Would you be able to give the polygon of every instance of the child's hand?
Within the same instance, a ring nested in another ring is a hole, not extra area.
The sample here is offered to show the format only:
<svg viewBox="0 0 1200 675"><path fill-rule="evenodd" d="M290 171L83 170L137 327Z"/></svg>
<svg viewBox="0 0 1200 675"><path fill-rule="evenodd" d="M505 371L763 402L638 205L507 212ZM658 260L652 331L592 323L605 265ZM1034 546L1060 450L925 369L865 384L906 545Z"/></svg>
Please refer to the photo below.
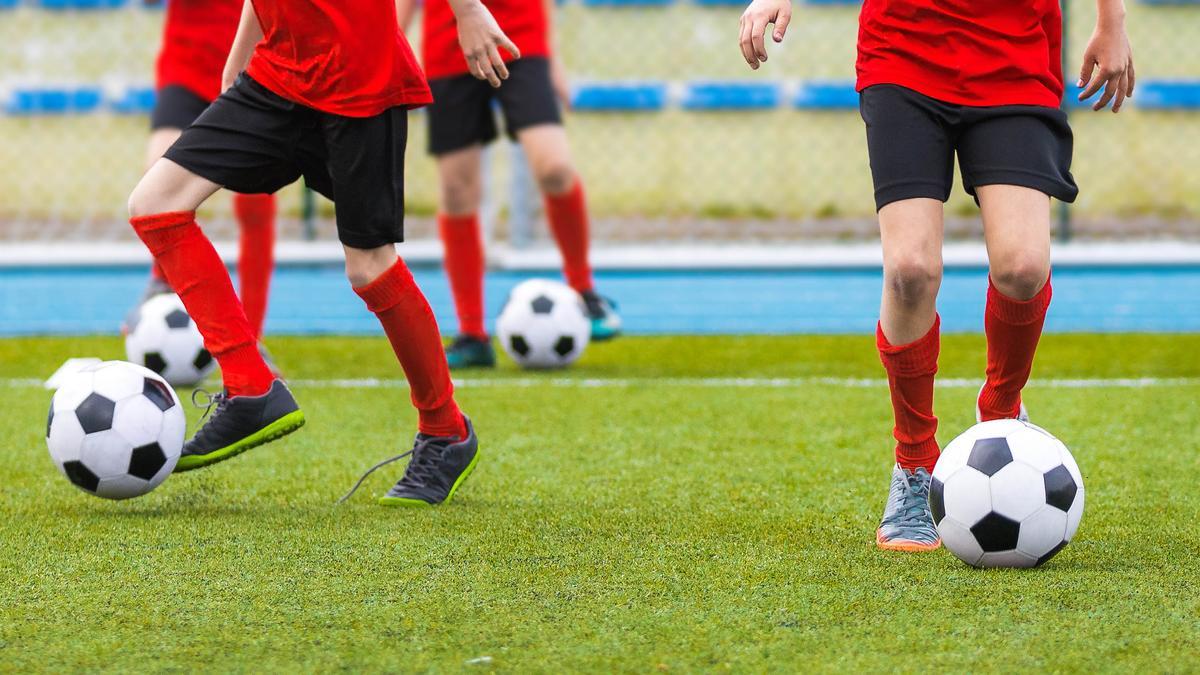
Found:
<svg viewBox="0 0 1200 675"><path fill-rule="evenodd" d="M1085 100L1104 88L1104 95L1091 107L1097 111L1104 109L1115 96L1112 107L1114 113L1119 112L1125 99L1133 95L1135 83L1135 74L1131 45L1123 25L1109 27L1098 25L1084 52L1083 65L1077 85L1083 88L1078 100Z"/></svg>
<svg viewBox="0 0 1200 675"><path fill-rule="evenodd" d="M501 29L489 10L481 2L474 2L457 16L459 42L467 62L471 74L480 80L486 80L494 87L500 87L502 79L508 79L508 70L499 51L501 47L515 58L521 57L519 51L515 45Z"/></svg>
<svg viewBox="0 0 1200 675"><path fill-rule="evenodd" d="M777 43L782 41L791 18L791 0L753 0L740 18L740 38L739 42L744 58L751 68L757 70L761 62L766 62L768 58L765 46L764 35L768 24L774 24L773 40Z"/></svg>

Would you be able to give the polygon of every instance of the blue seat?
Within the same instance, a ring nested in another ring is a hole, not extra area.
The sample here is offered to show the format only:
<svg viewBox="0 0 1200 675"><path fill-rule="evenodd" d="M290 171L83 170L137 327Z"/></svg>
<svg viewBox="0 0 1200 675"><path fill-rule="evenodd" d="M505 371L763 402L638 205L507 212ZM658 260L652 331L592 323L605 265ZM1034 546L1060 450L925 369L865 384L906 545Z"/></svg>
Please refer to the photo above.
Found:
<svg viewBox="0 0 1200 675"><path fill-rule="evenodd" d="M1200 80L1187 81L1183 80L1158 80L1144 82L1138 85L1134 94L1134 100L1137 107L1144 109L1169 110L1200 110Z"/></svg>
<svg viewBox="0 0 1200 675"><path fill-rule="evenodd" d="M810 110L821 110L825 111L834 110L857 109L859 104L859 96L855 89L855 82L848 80L836 80L824 81L820 80L803 83L792 102L795 108Z"/></svg>
<svg viewBox="0 0 1200 675"><path fill-rule="evenodd" d="M687 110L750 110L776 108L780 103L780 89L778 85L770 83L746 82L704 82L689 84L683 102L683 108Z"/></svg>
<svg viewBox="0 0 1200 675"><path fill-rule="evenodd" d="M9 114L23 116L80 114L94 111L99 108L102 102L102 93L99 87L62 88L41 87L18 89L14 91L5 108Z"/></svg>
<svg viewBox="0 0 1200 675"><path fill-rule="evenodd" d="M614 83L610 84L594 84L578 86L572 97L572 106L575 110L598 112L617 112L628 111L645 112L662 110L666 104L666 85L661 83Z"/></svg>
<svg viewBox="0 0 1200 675"><path fill-rule="evenodd" d="M132 87L123 92L121 96L111 102L111 109L120 114L131 114L144 115L152 112L156 101L156 90L151 87Z"/></svg>

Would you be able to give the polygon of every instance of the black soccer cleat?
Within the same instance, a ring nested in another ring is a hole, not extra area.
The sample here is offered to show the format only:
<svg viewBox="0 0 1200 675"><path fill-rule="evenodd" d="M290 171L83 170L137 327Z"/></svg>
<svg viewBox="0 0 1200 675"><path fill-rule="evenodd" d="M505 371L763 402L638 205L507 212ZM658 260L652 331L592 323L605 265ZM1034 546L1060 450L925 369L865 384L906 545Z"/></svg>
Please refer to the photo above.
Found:
<svg viewBox="0 0 1200 675"><path fill-rule="evenodd" d="M449 503L459 487L473 471L479 458L477 437L470 420L464 414L463 418L467 433L465 440L454 437L435 437L417 434L409 463L404 475L377 503L386 506L411 507L427 507Z"/></svg>
<svg viewBox="0 0 1200 675"><path fill-rule="evenodd" d="M226 460L257 446L276 440L302 427L306 418L283 380L275 380L267 393L256 397L244 396L230 397L224 392L210 397L206 413L207 421L183 448L174 472L194 470Z"/></svg>
<svg viewBox="0 0 1200 675"><path fill-rule="evenodd" d="M591 340L597 342L609 340L620 335L622 328L622 321L616 310L616 303L610 299L600 295L593 290L589 290L580 293L584 302L586 313L591 325Z"/></svg>
<svg viewBox="0 0 1200 675"><path fill-rule="evenodd" d="M488 368L496 366L496 354L490 339L477 337L465 334L457 337L446 349L447 362L450 369L477 368Z"/></svg>

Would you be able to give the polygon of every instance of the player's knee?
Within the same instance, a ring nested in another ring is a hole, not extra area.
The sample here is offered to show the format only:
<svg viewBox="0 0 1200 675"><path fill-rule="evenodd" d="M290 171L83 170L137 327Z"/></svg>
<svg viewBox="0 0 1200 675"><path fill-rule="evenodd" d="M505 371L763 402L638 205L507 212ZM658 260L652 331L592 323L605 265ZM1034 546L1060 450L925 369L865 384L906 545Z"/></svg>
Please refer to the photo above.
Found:
<svg viewBox="0 0 1200 675"><path fill-rule="evenodd" d="M916 257L909 257L889 262L885 270L888 287L892 295L904 305L914 306L926 303L937 295L942 276L942 266L939 260Z"/></svg>
<svg viewBox="0 0 1200 675"><path fill-rule="evenodd" d="M134 189L128 198L127 205L129 216L132 218L142 217L164 212L158 199L156 199L153 192L144 185L144 183L139 183Z"/></svg>
<svg viewBox="0 0 1200 675"><path fill-rule="evenodd" d="M395 264L398 258L394 246L389 245L373 249L361 249L345 247L345 271L347 277L354 288L360 288L368 285L377 279Z"/></svg>
<svg viewBox="0 0 1200 675"><path fill-rule="evenodd" d="M452 214L463 214L472 213L478 210L481 199L481 188L478 182L472 179L451 179L442 181L442 207L445 212Z"/></svg>
<svg viewBox="0 0 1200 675"><path fill-rule="evenodd" d="M990 272L993 283L1004 295L1021 301L1034 297L1041 289L1049 276L1049 261L1042 255L1018 254L998 265L993 265Z"/></svg>
<svg viewBox="0 0 1200 675"><path fill-rule="evenodd" d="M555 162L539 168L537 174L537 179L541 191L547 194L561 194L570 190L574 185L576 178L574 169L569 162Z"/></svg>

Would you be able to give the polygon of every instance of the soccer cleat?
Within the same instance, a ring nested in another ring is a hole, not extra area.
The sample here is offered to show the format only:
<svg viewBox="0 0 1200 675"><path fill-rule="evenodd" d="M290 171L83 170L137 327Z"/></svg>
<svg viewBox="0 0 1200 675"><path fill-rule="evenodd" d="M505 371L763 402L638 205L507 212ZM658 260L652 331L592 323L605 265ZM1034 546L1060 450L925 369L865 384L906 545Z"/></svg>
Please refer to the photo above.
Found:
<svg viewBox="0 0 1200 675"><path fill-rule="evenodd" d="M488 368L496 366L496 354L490 339L467 335L459 335L446 349L446 355L448 364L451 369L474 368L472 367Z"/></svg>
<svg viewBox="0 0 1200 675"><path fill-rule="evenodd" d="M137 304L126 313L121 328L122 335L127 335L133 331L139 321L141 308L150 299L159 295L175 293L164 279L153 275L152 274Z"/></svg>
<svg viewBox="0 0 1200 675"><path fill-rule="evenodd" d="M586 312L591 323L591 341L605 341L616 337L621 333L622 323L620 316L615 311L615 302L598 294L593 289L580 293L585 303Z"/></svg>
<svg viewBox="0 0 1200 675"><path fill-rule="evenodd" d="M197 469L226 460L253 448L278 439L297 430L305 424L305 417L291 393L282 380L275 380L267 393L257 397L245 396L230 397L224 392L210 397L205 415L207 420L194 437L185 443L174 472L182 472Z"/></svg>
<svg viewBox="0 0 1200 675"><path fill-rule="evenodd" d="M930 473L920 467L910 472L896 465L893 472L889 497L881 523L877 531L876 542L880 549L910 552L933 551L941 546L941 540L935 526L929 504Z"/></svg>
<svg viewBox="0 0 1200 675"><path fill-rule="evenodd" d="M411 458L403 477L378 501L379 505L405 507L426 507L449 503L459 487L471 473L479 459L478 440L470 420L464 415L463 419L467 432L465 440L454 437L433 437L418 433L411 454Z"/></svg>
<svg viewBox="0 0 1200 675"><path fill-rule="evenodd" d="M986 382L981 387L977 395L975 410L975 418L977 423L982 423L982 413L979 404L979 398L982 394L983 390L986 386ZM1022 401L1019 407L1018 415L1015 419L1019 421L1028 423L1030 420L1026 407Z"/></svg>

